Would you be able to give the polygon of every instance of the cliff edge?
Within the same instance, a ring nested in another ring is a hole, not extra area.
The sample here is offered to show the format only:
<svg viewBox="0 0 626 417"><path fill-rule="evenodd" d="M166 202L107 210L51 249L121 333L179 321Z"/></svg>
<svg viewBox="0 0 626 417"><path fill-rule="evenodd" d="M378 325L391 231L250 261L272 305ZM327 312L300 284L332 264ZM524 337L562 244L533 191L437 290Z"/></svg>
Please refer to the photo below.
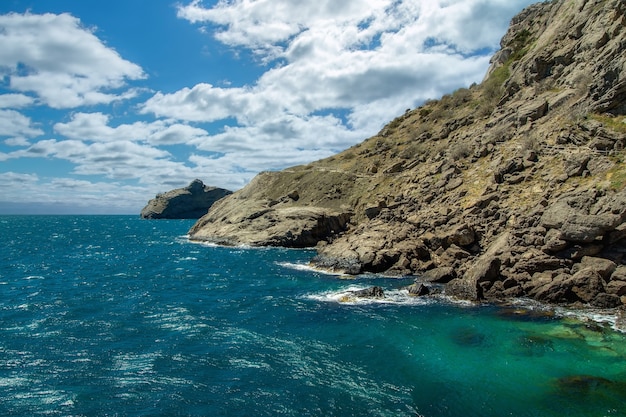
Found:
<svg viewBox="0 0 626 417"><path fill-rule="evenodd" d="M150 200L146 206L141 211L140 216L145 219L198 219L203 216L214 203L232 193L231 191L215 187L205 186L201 180L197 179L190 183L187 187L176 189L163 193L158 194L155 198Z"/></svg>
<svg viewBox="0 0 626 417"><path fill-rule="evenodd" d="M352 274L367 272L417 276L419 280L446 284L447 294L475 301L525 297L553 303L581 304L612 308L626 304L626 151L626 3L619 0L561 0L533 5L514 17L483 82L429 102L396 118L375 136L331 158L277 172L262 173L245 188L216 203L190 230L191 239L231 244L272 245L293 247L316 246L319 254L311 261L319 267Z"/></svg>

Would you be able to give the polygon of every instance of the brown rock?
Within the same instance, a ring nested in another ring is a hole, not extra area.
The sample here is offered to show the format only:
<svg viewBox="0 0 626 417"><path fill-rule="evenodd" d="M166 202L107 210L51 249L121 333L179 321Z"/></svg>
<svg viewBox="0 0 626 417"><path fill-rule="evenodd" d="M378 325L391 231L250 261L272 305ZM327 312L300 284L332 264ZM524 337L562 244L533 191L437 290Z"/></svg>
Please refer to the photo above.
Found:
<svg viewBox="0 0 626 417"><path fill-rule="evenodd" d="M447 283L456 277L456 272L454 268L450 267L441 267L430 270L423 273L420 278L425 281L430 282L443 284Z"/></svg>
<svg viewBox="0 0 626 417"><path fill-rule="evenodd" d="M421 283L414 283L407 287L407 288L409 295L414 296L423 296L428 295L430 294L430 290L428 287Z"/></svg>

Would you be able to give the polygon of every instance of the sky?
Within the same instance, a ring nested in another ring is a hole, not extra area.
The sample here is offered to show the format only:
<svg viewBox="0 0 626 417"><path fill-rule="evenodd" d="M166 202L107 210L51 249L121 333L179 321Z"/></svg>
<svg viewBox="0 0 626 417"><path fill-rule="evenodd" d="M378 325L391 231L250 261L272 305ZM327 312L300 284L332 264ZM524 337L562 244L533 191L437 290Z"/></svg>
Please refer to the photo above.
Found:
<svg viewBox="0 0 626 417"><path fill-rule="evenodd" d="M376 134L389 121L428 100L481 81L512 17L534 1L522 0L111 0L96 2L80 0L1 0L0 5L0 214L138 214L143 206L158 193L185 186L198 177L207 185L239 190L261 171L278 170L328 157Z"/></svg>

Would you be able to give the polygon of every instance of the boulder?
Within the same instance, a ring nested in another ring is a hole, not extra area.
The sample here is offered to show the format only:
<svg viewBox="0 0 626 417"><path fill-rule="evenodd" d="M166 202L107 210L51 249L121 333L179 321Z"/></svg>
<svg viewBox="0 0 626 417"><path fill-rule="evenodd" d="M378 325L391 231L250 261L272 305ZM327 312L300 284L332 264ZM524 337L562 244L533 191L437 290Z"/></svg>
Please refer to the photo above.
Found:
<svg viewBox="0 0 626 417"><path fill-rule="evenodd" d="M422 283L415 283L411 285L407 287L407 288L409 295L414 296L423 296L428 295L430 294L430 290L427 286Z"/></svg>
<svg viewBox="0 0 626 417"><path fill-rule="evenodd" d="M499 256L508 249L511 236L509 232L505 232L498 237L490 246L486 252L477 258L461 278L457 278L450 281L446 286L446 293L452 296L472 300L481 300L484 296L484 290L490 288L494 281L498 279L500 275L501 260Z"/></svg>
<svg viewBox="0 0 626 417"><path fill-rule="evenodd" d="M456 270L452 267L439 267L427 271L423 273L420 277L420 279L429 282L436 283L445 284L449 282L456 277Z"/></svg>
<svg viewBox="0 0 626 417"><path fill-rule="evenodd" d="M621 220L619 216L611 214L591 215L572 213L567 219L560 228L561 234L561 238L566 241L573 242L588 243L592 242L620 224Z"/></svg>
<svg viewBox="0 0 626 417"><path fill-rule="evenodd" d="M350 291L353 296L363 298L384 298L384 290L379 286L374 286L366 289Z"/></svg>

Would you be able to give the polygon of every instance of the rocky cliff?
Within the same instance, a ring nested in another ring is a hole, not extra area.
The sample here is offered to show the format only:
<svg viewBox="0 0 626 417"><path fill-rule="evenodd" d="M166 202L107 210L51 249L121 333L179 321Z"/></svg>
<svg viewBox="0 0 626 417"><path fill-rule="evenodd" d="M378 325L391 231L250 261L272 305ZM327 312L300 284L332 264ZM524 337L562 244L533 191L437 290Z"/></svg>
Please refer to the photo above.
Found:
<svg viewBox="0 0 626 417"><path fill-rule="evenodd" d="M626 136L626 3L622 0L562 0L532 5L514 18L483 82L434 100L393 120L377 135L333 157L283 171L262 173L243 189L215 204L190 231L192 239L232 244L271 245L300 247L317 245L318 255L311 261L319 267L352 274L368 272L417 276L419 280L445 283L447 294L473 300L527 297L549 302L614 307L626 304L626 168L624 164Z"/></svg>
<svg viewBox="0 0 626 417"><path fill-rule="evenodd" d="M217 201L233 193L232 192L221 188L205 186L201 180L197 179L190 183L187 187L176 189L163 193L159 194L153 199L151 199L141 212L141 217L147 219L198 219L207 213L208 209Z"/></svg>

